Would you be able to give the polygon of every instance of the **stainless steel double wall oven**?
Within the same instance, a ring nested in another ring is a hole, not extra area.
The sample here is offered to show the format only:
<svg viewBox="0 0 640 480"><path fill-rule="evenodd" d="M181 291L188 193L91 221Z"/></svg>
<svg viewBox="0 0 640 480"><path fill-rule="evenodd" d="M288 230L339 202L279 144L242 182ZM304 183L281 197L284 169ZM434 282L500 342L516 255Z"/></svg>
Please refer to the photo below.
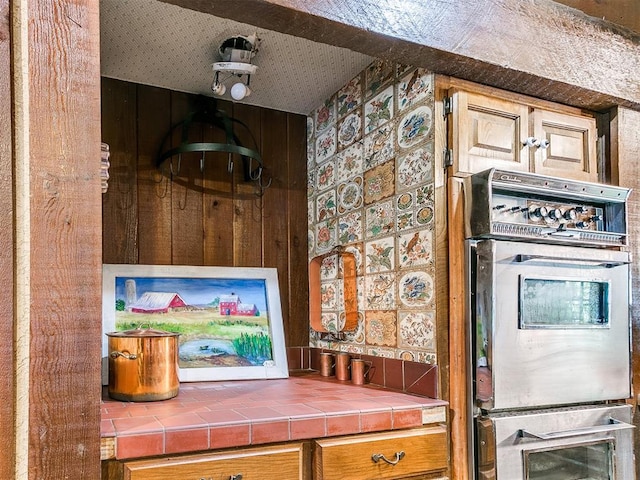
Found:
<svg viewBox="0 0 640 480"><path fill-rule="evenodd" d="M474 373L472 383L474 475L476 479L627 480L635 478L630 406L619 401L630 398L630 300L629 255L626 251L626 206L629 190L623 188L492 169L469 177L465 186L468 236L470 347Z"/></svg>

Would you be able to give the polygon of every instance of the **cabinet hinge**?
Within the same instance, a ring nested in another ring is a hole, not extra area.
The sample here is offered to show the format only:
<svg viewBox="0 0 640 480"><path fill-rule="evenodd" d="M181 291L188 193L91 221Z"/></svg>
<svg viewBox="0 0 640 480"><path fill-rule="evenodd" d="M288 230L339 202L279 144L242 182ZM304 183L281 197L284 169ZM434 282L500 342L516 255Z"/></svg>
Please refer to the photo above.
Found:
<svg viewBox="0 0 640 480"><path fill-rule="evenodd" d="M445 97L443 100L443 116L447 117L446 116L452 113L452 107L453 109L452 102L452 97Z"/></svg>
<svg viewBox="0 0 640 480"><path fill-rule="evenodd" d="M445 148L443 152L443 158L444 168L453 166L453 150L451 149L447 149Z"/></svg>

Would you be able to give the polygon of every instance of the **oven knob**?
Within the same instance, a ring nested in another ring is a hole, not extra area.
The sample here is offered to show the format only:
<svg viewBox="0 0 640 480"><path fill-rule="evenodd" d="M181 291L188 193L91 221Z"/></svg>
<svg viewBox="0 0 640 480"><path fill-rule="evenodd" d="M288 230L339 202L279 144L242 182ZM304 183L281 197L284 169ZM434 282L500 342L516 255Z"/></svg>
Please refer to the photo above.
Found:
<svg viewBox="0 0 640 480"><path fill-rule="evenodd" d="M493 207L493 210L500 210L506 208L506 205L502 204L498 205L497 205Z"/></svg>
<svg viewBox="0 0 640 480"><path fill-rule="evenodd" d="M593 222L595 222L602 221L603 219L602 215L594 215L589 219Z"/></svg>
<svg viewBox="0 0 640 480"><path fill-rule="evenodd" d="M548 212L546 207L542 206L543 207L533 207L533 206L529 208L529 215L530 217L538 219L539 218L546 217Z"/></svg>
<svg viewBox="0 0 640 480"><path fill-rule="evenodd" d="M562 216L562 212L558 209L550 209L548 213L548 217L553 220L559 220Z"/></svg>
<svg viewBox="0 0 640 480"><path fill-rule="evenodd" d="M587 228L589 224L583 221L578 221L580 222L576 222L575 225L576 228Z"/></svg>
<svg viewBox="0 0 640 480"><path fill-rule="evenodd" d="M565 219L570 220L575 220L577 217L577 213L575 209L569 209L565 211L564 215L563 215Z"/></svg>

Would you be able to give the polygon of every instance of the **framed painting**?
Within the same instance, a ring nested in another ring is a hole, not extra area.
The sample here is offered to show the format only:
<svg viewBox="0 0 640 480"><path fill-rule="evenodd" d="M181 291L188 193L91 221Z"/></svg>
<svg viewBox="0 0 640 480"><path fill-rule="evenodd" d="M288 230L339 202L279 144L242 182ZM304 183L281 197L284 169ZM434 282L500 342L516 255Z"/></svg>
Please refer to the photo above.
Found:
<svg viewBox="0 0 640 480"><path fill-rule="evenodd" d="M179 377L181 382L223 380L288 378L288 370L277 274L276 268L211 267L106 264L103 267L103 383L108 382L108 332L128 330L142 326L165 331L179 333Z"/></svg>

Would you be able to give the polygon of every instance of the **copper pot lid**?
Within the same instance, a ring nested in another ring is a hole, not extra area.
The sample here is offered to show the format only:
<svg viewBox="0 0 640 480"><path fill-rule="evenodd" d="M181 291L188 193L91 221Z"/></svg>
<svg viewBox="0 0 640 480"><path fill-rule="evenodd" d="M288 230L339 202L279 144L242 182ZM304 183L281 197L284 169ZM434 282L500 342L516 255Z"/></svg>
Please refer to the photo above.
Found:
<svg viewBox="0 0 640 480"><path fill-rule="evenodd" d="M107 336L112 337L125 337L134 338L157 337L162 337L179 336L179 333L165 331L151 328L147 326L141 325L134 329L106 333Z"/></svg>

